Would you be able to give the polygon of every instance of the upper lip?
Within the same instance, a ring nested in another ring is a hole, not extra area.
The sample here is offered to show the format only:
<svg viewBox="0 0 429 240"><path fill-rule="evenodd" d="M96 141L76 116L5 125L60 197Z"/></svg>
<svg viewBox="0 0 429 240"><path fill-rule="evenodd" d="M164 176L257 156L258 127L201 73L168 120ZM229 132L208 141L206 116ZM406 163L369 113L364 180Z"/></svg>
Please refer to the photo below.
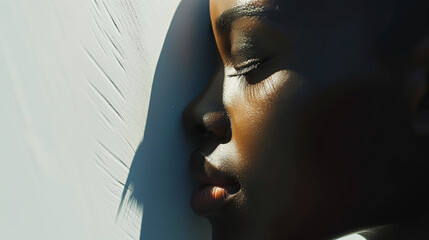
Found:
<svg viewBox="0 0 429 240"><path fill-rule="evenodd" d="M237 182L235 179L229 176L225 173L221 171L210 163L207 158L203 153L198 151L194 153L193 152L190 163L190 168L191 176L199 182L204 185L222 186L226 186L236 184Z"/></svg>

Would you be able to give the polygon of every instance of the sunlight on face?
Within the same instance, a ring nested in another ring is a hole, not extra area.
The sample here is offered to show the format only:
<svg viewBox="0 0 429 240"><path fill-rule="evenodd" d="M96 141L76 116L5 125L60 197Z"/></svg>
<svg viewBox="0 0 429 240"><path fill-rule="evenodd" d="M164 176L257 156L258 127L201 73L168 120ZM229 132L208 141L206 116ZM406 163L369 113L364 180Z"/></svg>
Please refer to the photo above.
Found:
<svg viewBox="0 0 429 240"><path fill-rule="evenodd" d="M367 239L363 237L358 234L354 234L350 235L336 239L339 240L365 240Z"/></svg>

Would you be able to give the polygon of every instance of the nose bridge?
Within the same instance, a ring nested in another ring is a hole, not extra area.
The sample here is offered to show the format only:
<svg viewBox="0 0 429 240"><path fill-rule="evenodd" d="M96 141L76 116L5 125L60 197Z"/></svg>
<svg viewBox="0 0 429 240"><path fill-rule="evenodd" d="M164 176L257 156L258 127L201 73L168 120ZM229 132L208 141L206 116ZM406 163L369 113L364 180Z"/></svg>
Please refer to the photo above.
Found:
<svg viewBox="0 0 429 240"><path fill-rule="evenodd" d="M230 132L230 121L227 112L224 107L222 95L223 95L223 86L224 76L223 67L218 67L209 83L202 93L187 106L184 112L183 120L188 129L195 133L202 134L208 134L212 137L224 140L228 139Z"/></svg>

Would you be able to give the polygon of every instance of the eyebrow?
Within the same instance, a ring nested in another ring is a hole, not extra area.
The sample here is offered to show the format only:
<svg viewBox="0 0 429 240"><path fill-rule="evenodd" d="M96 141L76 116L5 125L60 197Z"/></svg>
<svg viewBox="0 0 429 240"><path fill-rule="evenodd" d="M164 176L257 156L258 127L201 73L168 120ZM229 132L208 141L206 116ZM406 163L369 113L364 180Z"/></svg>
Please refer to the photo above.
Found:
<svg viewBox="0 0 429 240"><path fill-rule="evenodd" d="M257 17L261 19L266 19L270 17L279 16L279 10L278 6L274 8L267 6L263 6L259 4L246 4L244 5L236 6L225 11L217 18L216 23L216 28L219 32L223 33L229 31L233 22L240 18L245 17Z"/></svg>

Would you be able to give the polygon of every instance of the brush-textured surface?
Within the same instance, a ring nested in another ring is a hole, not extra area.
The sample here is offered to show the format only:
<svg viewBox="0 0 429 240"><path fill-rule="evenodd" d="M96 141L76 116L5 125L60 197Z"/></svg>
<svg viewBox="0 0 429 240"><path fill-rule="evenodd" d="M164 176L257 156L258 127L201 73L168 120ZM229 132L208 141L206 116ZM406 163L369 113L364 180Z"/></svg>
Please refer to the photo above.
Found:
<svg viewBox="0 0 429 240"><path fill-rule="evenodd" d="M187 161L193 146L186 137L180 121L181 112L186 102L193 98L209 75L204 67L192 72L195 63L204 64L206 60L201 60L208 43L208 7L203 1L155 0L135 1L129 0L0 0L0 7L0 210L0 239L101 239L105 240L138 239L210 239L210 228L205 220L192 215L188 201L192 187L187 170ZM194 32L203 28L201 36Z"/></svg>

